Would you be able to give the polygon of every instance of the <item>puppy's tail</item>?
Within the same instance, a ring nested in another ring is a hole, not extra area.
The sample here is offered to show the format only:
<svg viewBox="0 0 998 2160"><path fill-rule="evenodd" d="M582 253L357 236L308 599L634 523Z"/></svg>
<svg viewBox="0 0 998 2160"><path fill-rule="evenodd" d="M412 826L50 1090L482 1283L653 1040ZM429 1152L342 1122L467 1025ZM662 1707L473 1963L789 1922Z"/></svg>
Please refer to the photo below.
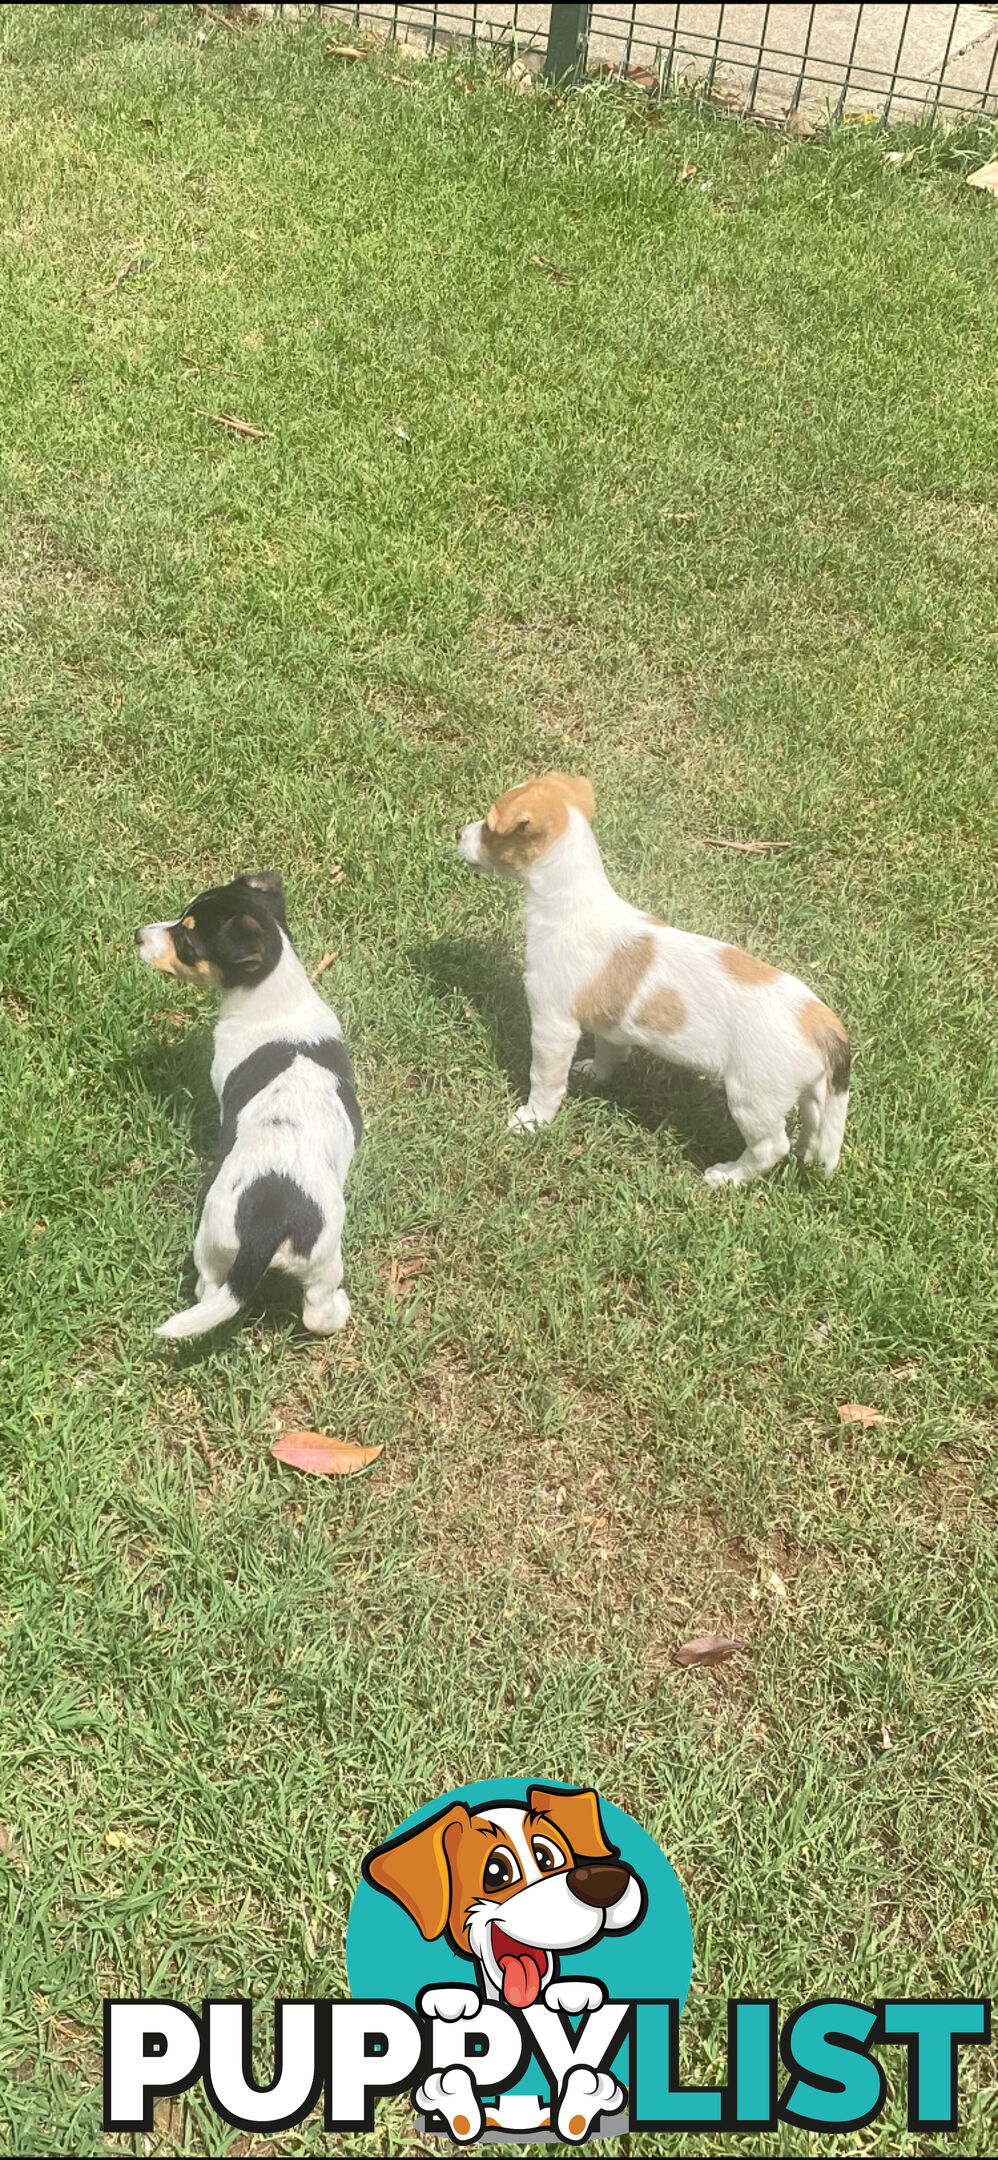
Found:
<svg viewBox="0 0 998 2160"><path fill-rule="evenodd" d="M235 1317L246 1299L235 1296L229 1277L228 1281L195 1305L172 1316L155 1331L160 1339L173 1341L196 1337L209 1332Z"/></svg>
<svg viewBox="0 0 998 2160"><path fill-rule="evenodd" d="M288 1235L288 1226L282 1215L275 1216L270 1205L274 1196L262 1188L281 1181L262 1179L245 1196L250 1205L241 1204L236 1218L240 1243L226 1281L195 1305L174 1315L156 1330L158 1338L168 1340L180 1340L201 1336L230 1321L250 1299Z"/></svg>

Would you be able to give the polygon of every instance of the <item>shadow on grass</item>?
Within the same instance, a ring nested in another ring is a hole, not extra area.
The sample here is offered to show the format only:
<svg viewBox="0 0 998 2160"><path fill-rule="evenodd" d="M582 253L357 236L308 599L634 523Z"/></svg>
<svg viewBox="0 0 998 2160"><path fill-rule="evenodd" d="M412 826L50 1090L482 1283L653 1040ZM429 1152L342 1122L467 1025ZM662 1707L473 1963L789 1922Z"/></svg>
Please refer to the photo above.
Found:
<svg viewBox="0 0 998 2160"><path fill-rule="evenodd" d="M639 1050L599 1089L573 1078L569 1091L575 1096L602 1094L627 1120L654 1134L664 1127L676 1130L686 1159L700 1171L716 1161L740 1154L744 1144L726 1110L723 1094L712 1082L677 1070ZM458 1006L463 1000L475 1007L488 1029L494 1057L519 1102L526 1097L530 1059L530 1029L521 971L500 945L452 938L412 951L409 957L442 997ZM577 1056L592 1055L592 1037L582 1035Z"/></svg>

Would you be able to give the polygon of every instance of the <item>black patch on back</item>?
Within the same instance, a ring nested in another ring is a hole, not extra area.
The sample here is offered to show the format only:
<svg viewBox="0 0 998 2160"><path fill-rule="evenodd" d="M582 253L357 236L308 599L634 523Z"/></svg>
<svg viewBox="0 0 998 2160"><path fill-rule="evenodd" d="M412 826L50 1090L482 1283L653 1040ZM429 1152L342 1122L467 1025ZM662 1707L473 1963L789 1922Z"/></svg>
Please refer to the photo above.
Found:
<svg viewBox="0 0 998 2160"><path fill-rule="evenodd" d="M355 1144L359 1145L362 1137L363 1124L355 1089L352 1062L341 1038L326 1038L314 1043L300 1046L300 1051L332 1074L337 1079L340 1095L354 1131Z"/></svg>
<svg viewBox="0 0 998 2160"><path fill-rule="evenodd" d="M331 1073L337 1080L341 1100L352 1125L356 1145L360 1144L363 1128L361 1114L355 1090L352 1064L344 1043L338 1038L329 1038L316 1043L299 1043L280 1039L264 1044L231 1071L224 1085L221 1104L220 1156L224 1159L235 1143L238 1116L251 1100L292 1065L297 1056L308 1057Z"/></svg>
<svg viewBox="0 0 998 2160"><path fill-rule="evenodd" d="M238 1302L244 1305L262 1279L280 1246L288 1241L296 1255L304 1259L312 1251L323 1225L322 1213L313 1199L290 1176L270 1171L254 1181L241 1196L236 1209L235 1224L239 1247L226 1285Z"/></svg>

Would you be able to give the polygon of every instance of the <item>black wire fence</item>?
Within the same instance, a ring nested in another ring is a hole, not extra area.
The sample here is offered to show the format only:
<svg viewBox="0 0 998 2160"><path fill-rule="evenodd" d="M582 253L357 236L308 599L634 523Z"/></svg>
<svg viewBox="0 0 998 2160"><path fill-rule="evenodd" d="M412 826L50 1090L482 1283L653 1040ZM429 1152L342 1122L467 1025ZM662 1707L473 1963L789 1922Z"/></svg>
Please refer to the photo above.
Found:
<svg viewBox="0 0 998 2160"><path fill-rule="evenodd" d="M954 119L998 113L998 5L805 5L719 4L625 5L450 4L277 7L284 17L318 13L430 50L453 41L488 46L525 68L536 69L557 80L592 74L630 78L649 90L686 87L747 114L779 121L807 112L835 118L870 116L880 121Z"/></svg>

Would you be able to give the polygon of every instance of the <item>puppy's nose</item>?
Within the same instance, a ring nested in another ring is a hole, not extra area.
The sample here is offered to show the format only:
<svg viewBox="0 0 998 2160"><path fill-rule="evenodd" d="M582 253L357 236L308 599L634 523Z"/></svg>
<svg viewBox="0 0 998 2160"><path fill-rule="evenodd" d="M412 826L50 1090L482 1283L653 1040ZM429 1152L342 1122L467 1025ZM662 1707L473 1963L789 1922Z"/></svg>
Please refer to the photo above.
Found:
<svg viewBox="0 0 998 2160"><path fill-rule="evenodd" d="M605 1910L615 1904L624 1894L630 1878L626 1867L612 1863L599 1862L570 1868L566 1878L570 1891L584 1904Z"/></svg>
<svg viewBox="0 0 998 2160"><path fill-rule="evenodd" d="M463 827L459 826L455 830L455 838L459 843L462 836Z"/></svg>
<svg viewBox="0 0 998 2160"><path fill-rule="evenodd" d="M134 933L134 941L137 946L141 945L143 933L142 928L137 928Z"/></svg>

